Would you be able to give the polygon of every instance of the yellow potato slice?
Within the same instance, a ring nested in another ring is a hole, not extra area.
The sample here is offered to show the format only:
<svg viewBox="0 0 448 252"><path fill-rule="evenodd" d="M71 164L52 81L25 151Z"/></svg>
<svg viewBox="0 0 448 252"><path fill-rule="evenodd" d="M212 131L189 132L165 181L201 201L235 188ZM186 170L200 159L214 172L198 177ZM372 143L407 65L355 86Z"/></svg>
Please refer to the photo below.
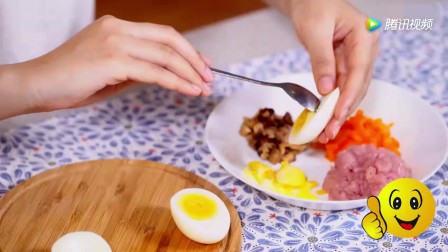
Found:
<svg viewBox="0 0 448 252"><path fill-rule="evenodd" d="M306 181L306 177L303 171L297 167L290 165L286 162L282 162L280 169L278 170L276 175L276 179L279 183L290 186L299 187L303 185Z"/></svg>

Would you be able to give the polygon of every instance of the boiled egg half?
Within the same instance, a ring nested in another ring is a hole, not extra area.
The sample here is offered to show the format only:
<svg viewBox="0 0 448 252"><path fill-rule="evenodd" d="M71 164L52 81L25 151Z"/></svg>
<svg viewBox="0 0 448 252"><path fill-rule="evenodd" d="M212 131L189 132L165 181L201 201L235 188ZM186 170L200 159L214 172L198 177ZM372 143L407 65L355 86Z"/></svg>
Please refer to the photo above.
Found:
<svg viewBox="0 0 448 252"><path fill-rule="evenodd" d="M187 188L179 191L172 196L170 203L171 214L177 226L182 233L190 239L199 243L206 244L212 244L223 240L229 231L230 225L230 215L228 210L223 201L218 196L207 190L196 188Z"/></svg>
<svg viewBox="0 0 448 252"><path fill-rule="evenodd" d="M340 90L337 88L321 99L321 102L316 112L313 112L307 109L304 109L295 122L289 136L289 143L294 144L300 145L305 144L311 142L316 139L319 135L325 128L328 123L332 117L338 100L340 95Z"/></svg>
<svg viewBox="0 0 448 252"><path fill-rule="evenodd" d="M69 233L61 237L54 243L52 247L51 252L112 252L112 250L108 243L99 235L95 233L86 231L77 232Z"/></svg>

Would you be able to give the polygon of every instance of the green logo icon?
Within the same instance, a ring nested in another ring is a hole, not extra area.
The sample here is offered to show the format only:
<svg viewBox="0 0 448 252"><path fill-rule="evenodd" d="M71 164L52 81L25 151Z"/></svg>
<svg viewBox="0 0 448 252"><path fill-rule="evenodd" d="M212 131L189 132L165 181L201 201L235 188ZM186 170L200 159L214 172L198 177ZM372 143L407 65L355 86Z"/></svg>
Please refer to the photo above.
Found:
<svg viewBox="0 0 448 252"><path fill-rule="evenodd" d="M367 30L370 30L368 31L372 32L376 30L380 27L381 27L382 23L378 20L374 18L368 18L366 22L366 26Z"/></svg>

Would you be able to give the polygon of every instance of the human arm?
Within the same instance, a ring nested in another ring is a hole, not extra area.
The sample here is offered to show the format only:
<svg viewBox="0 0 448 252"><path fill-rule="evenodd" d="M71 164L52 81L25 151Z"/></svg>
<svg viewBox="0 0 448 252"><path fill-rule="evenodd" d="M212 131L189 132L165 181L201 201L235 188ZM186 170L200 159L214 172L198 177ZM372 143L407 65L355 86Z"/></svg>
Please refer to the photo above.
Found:
<svg viewBox="0 0 448 252"><path fill-rule="evenodd" d="M193 47L187 40L172 28L167 26L147 23L134 23L107 16L96 21L55 50L39 58L17 64L0 66L0 87L8 92L0 92L0 115L0 119L26 113L49 111L80 106L97 101L128 86L133 82L154 83L168 89L192 96L203 95L209 95L211 91L209 83L213 81L213 75L210 71L209 64Z"/></svg>
<svg viewBox="0 0 448 252"><path fill-rule="evenodd" d="M355 110L366 94L372 74L373 66L379 50L379 37L378 32L369 32L365 25L367 17L354 8L351 4L344 0L264 0L269 4L276 7L291 19L295 26L298 37L309 53L314 77L319 93L325 95L338 86L342 91L333 117L319 138L320 142L326 142L330 139L334 138L347 117Z"/></svg>
<svg viewBox="0 0 448 252"><path fill-rule="evenodd" d="M0 66L0 85L1 89L0 96L0 120L22 114L25 114L34 112L34 104L32 104L32 100L29 95L30 93L26 90L29 90L29 86L21 80L21 76L20 72L21 68L19 64L13 65L4 65Z"/></svg>

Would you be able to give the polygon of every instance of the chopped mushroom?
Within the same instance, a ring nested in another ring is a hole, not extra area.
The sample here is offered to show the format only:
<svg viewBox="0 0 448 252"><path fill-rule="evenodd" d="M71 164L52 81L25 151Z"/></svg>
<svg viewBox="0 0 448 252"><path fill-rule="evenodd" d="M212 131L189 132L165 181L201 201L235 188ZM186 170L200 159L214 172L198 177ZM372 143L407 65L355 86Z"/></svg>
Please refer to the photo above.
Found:
<svg viewBox="0 0 448 252"><path fill-rule="evenodd" d="M288 143L288 137L293 125L293 121L291 116L288 112L283 116L276 115L274 110L269 108L259 109L257 114L252 118L245 118L240 129L240 135L246 138L250 147L254 149L262 159L267 160L273 164L279 163L283 161L293 162L296 158L296 155L306 149L307 145L293 145Z"/></svg>

